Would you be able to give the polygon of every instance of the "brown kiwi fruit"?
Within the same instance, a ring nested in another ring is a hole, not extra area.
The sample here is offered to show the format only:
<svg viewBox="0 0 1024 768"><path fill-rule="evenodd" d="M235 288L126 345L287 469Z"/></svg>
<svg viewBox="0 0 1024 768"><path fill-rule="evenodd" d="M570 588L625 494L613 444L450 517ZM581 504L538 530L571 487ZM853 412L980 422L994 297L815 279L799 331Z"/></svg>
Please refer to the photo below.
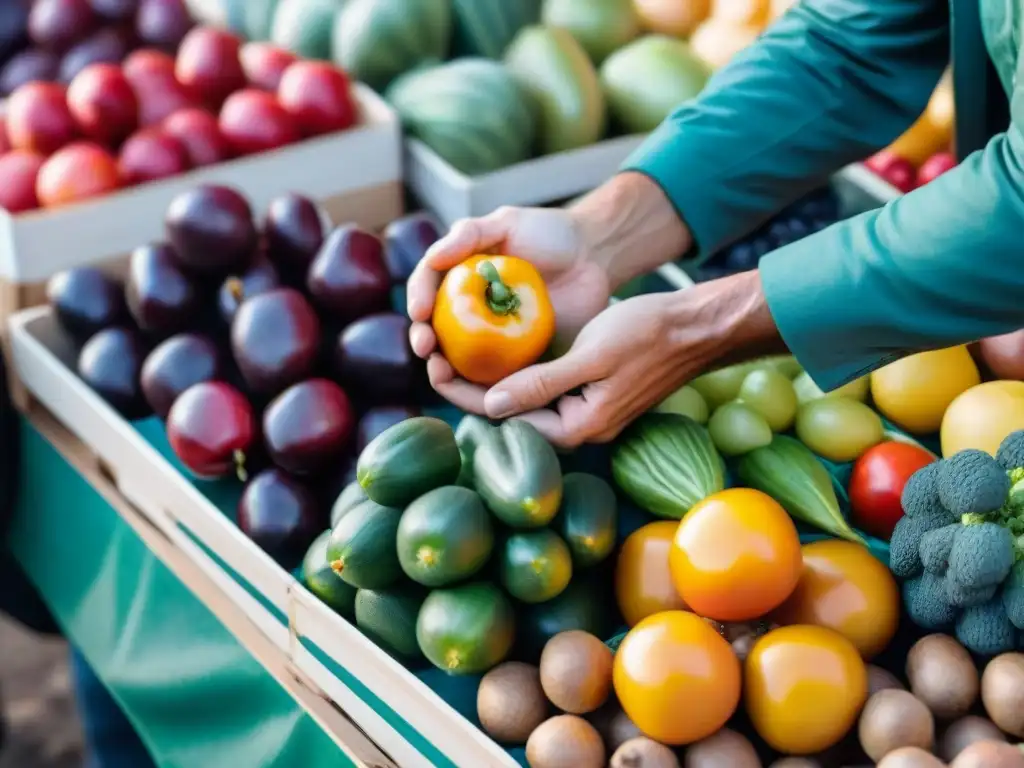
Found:
<svg viewBox="0 0 1024 768"><path fill-rule="evenodd" d="M915 747L903 747L888 754L877 764L876 768L945 768L945 764L928 751Z"/></svg>
<svg viewBox="0 0 1024 768"><path fill-rule="evenodd" d="M937 719L954 720L968 713L978 696L980 684L978 670L966 649L951 636L940 634L933 634L920 639L909 651L906 664L906 672L912 693L928 706Z"/></svg>
<svg viewBox="0 0 1024 768"><path fill-rule="evenodd" d="M783 757L772 763L768 768L822 768L821 763L811 758L803 757Z"/></svg>
<svg viewBox="0 0 1024 768"><path fill-rule="evenodd" d="M928 707L911 693L903 690L887 689L878 692L869 698L860 715L858 726L858 734L861 746L868 757L877 762L889 753L902 747L917 747L931 751L934 741L934 719Z"/></svg>
<svg viewBox="0 0 1024 768"><path fill-rule="evenodd" d="M592 712L602 706L608 698L612 684L613 653L605 643L592 634L579 630L571 630L557 634L548 641L542 652L540 662L540 680L545 694L554 705L567 713L580 714Z"/></svg>
<svg viewBox="0 0 1024 768"><path fill-rule="evenodd" d="M526 757L531 768L605 768L606 752L600 736L594 727L583 718L573 715L559 715L545 721L533 731L526 743Z"/></svg>
<svg viewBox="0 0 1024 768"><path fill-rule="evenodd" d="M611 755L625 742L644 735L625 713L615 696L611 695L605 705L587 716L588 721L596 728L603 738L607 750Z"/></svg>
<svg viewBox="0 0 1024 768"><path fill-rule="evenodd" d="M541 687L539 671L536 666L519 662L505 662L489 671L481 680L477 696L477 713L483 729L496 741L507 744L524 744L530 735L548 716L549 704Z"/></svg>
<svg viewBox="0 0 1024 768"><path fill-rule="evenodd" d="M610 768L680 768L680 764L675 754L671 749L660 743L645 737L638 737L625 742L616 750L611 759Z"/></svg>
<svg viewBox="0 0 1024 768"><path fill-rule="evenodd" d="M879 691L888 689L906 690L906 687L889 671L875 665L867 665L868 681L868 697Z"/></svg>
<svg viewBox="0 0 1024 768"><path fill-rule="evenodd" d="M986 712L994 724L1007 733L1019 738L1024 738L1024 653L1006 653L992 659L986 667L982 676L981 689L981 696Z"/></svg>
<svg viewBox="0 0 1024 768"><path fill-rule="evenodd" d="M685 753L685 768L761 768L762 764L753 746L744 736L728 728L722 728L714 734L690 746Z"/></svg>
<svg viewBox="0 0 1024 768"><path fill-rule="evenodd" d="M978 741L963 750L951 764L949 768L1024 768L1024 754L1019 745L1011 745L1004 742L990 741Z"/></svg>
<svg viewBox="0 0 1024 768"><path fill-rule="evenodd" d="M951 762L965 749L972 744L979 741L995 741L1006 742L1006 737L994 723L985 718L973 715L968 715L950 724L946 729L941 739L938 754L944 761Z"/></svg>

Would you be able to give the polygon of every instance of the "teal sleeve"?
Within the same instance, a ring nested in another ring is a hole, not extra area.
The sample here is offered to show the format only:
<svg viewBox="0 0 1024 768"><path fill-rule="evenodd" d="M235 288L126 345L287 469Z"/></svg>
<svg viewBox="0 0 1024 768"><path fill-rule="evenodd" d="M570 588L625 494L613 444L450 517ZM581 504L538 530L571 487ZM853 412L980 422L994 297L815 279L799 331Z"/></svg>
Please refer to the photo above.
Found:
<svg viewBox="0 0 1024 768"><path fill-rule="evenodd" d="M623 169L642 172L660 185L687 223L700 253L709 254L755 228L780 208L818 185L840 166L863 158L891 142L922 112L949 58L948 0L803 0L769 28L759 41L714 75L699 98L678 108L627 161Z"/></svg>

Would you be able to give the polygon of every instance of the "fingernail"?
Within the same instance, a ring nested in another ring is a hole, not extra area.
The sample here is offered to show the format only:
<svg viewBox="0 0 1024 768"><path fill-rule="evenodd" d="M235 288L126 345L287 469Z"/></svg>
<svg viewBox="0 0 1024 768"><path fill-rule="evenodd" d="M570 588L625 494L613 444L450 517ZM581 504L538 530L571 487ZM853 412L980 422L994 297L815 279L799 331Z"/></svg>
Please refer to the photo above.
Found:
<svg viewBox="0 0 1024 768"><path fill-rule="evenodd" d="M512 397L507 392L499 391L490 391L485 395L484 404L485 409L489 417L494 418L503 418L512 414L514 410Z"/></svg>

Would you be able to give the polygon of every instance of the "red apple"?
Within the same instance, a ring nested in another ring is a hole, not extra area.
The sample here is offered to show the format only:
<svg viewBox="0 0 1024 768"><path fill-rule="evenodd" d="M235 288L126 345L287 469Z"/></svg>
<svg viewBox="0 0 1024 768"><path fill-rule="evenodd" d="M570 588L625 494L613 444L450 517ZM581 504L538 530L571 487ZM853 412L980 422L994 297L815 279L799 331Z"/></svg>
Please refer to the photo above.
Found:
<svg viewBox="0 0 1024 768"><path fill-rule="evenodd" d="M225 101L219 116L219 127L237 155L246 155L274 149L301 140L301 133L293 117L280 105L272 94L252 88L247 88L234 93Z"/></svg>
<svg viewBox="0 0 1024 768"><path fill-rule="evenodd" d="M183 0L141 0L138 5L135 25L137 34L144 44L172 52L176 51L182 40L194 24Z"/></svg>
<svg viewBox="0 0 1024 768"><path fill-rule="evenodd" d="M917 175L917 185L921 186L928 183L944 173L956 167L958 163L954 155L948 152L941 152L933 155L924 162L918 170Z"/></svg>
<svg viewBox="0 0 1024 768"><path fill-rule="evenodd" d="M12 213L38 208L39 204L36 194L36 182L39 171L45 161L42 155L30 151L14 150L0 156L0 178L3 182L0 186L0 207Z"/></svg>
<svg viewBox="0 0 1024 768"><path fill-rule="evenodd" d="M128 55L122 63L122 68L126 77L134 84L138 82L149 81L156 77L173 80L174 78L175 60L171 55L161 51L149 48L140 48Z"/></svg>
<svg viewBox="0 0 1024 768"><path fill-rule="evenodd" d="M185 146L192 167L199 167L218 163L231 158L231 146L221 132L216 117L202 108L187 108L178 111L166 118L161 125L162 130L167 134L176 138Z"/></svg>
<svg viewBox="0 0 1024 768"><path fill-rule="evenodd" d="M0 114L0 156L10 151L12 147L7 131L6 117Z"/></svg>
<svg viewBox="0 0 1024 768"><path fill-rule="evenodd" d="M68 88L67 95L68 107L82 133L87 137L103 144L114 145L118 144L134 131L138 124L139 106L133 88L118 65L101 63L89 66L76 76Z"/></svg>
<svg viewBox="0 0 1024 768"><path fill-rule="evenodd" d="M139 126L149 126L157 124L176 111L188 107L195 106L195 99L192 93L178 82L174 74L174 59L166 53L149 49L141 49L129 55L123 64L122 68L135 93L139 103Z"/></svg>
<svg viewBox="0 0 1024 768"><path fill-rule="evenodd" d="M127 139L121 149L118 160L118 167L122 180L127 184L134 184L166 178L184 173L190 168L189 157L185 144L154 126L137 132Z"/></svg>
<svg viewBox="0 0 1024 768"><path fill-rule="evenodd" d="M55 51L63 51L79 40L85 38L96 26L97 19L88 0L34 0L28 19L28 33L33 42Z"/></svg>
<svg viewBox="0 0 1024 768"><path fill-rule="evenodd" d="M7 126L9 139L15 148L35 151L44 155L49 155L71 141L77 135L77 127L67 105L64 87L56 83L32 82L23 86L12 94L7 103Z"/></svg>
<svg viewBox="0 0 1024 768"><path fill-rule="evenodd" d="M196 27L186 34L178 50L175 69L176 77L181 84L198 95L208 105L218 108L231 93L245 86L246 80L239 58L240 41L237 37L226 31L209 27Z"/></svg>
<svg viewBox="0 0 1024 768"><path fill-rule="evenodd" d="M282 77L277 93L279 103L295 118L299 126L306 135L318 135L348 128L356 122L358 110L348 77L338 68L325 62L307 61L297 61L288 67Z"/></svg>
<svg viewBox="0 0 1024 768"><path fill-rule="evenodd" d="M913 164L909 161L886 150L884 150L875 154L865 162L866 166L894 187L903 192L909 192L915 187L917 174Z"/></svg>
<svg viewBox="0 0 1024 768"><path fill-rule="evenodd" d="M46 160L40 169L36 183L36 194L40 204L45 207L53 207L95 197L115 190L121 185L116 160L102 147L90 142L74 142L59 150Z"/></svg>
<svg viewBox="0 0 1024 768"><path fill-rule="evenodd" d="M264 42L248 42L241 47L239 54L241 65L250 86L276 92L284 71L293 63L297 61L297 57L293 54L270 43Z"/></svg>

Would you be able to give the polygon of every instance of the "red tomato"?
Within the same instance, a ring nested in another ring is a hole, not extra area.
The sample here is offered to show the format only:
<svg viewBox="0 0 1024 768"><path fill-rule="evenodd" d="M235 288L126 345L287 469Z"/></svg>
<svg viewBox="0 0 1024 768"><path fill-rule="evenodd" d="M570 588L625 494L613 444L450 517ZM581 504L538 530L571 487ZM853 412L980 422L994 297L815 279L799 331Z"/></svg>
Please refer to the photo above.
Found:
<svg viewBox="0 0 1024 768"><path fill-rule="evenodd" d="M117 189L120 185L120 178L116 161L107 151L97 145L86 142L74 142L59 150L47 159L40 169L36 182L36 192L39 203L44 207L53 207L99 196Z"/></svg>
<svg viewBox="0 0 1024 768"><path fill-rule="evenodd" d="M876 445L864 453L854 464L848 490L851 503L852 521L856 526L869 533L885 540L890 538L894 527L903 514L900 498L907 480L918 470L934 461L935 457L921 448L901 442L889 441Z"/></svg>

